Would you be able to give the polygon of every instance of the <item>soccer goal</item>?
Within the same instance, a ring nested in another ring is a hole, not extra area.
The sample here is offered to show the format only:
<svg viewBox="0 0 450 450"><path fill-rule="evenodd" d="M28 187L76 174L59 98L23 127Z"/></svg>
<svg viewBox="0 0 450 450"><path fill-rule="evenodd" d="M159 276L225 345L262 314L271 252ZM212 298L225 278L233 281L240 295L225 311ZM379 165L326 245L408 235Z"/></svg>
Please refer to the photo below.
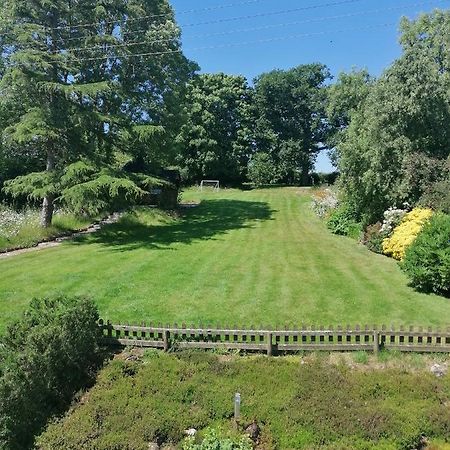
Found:
<svg viewBox="0 0 450 450"><path fill-rule="evenodd" d="M215 191L219 191L220 187L220 183L219 180L202 180L200 186L200 190L203 191L203 188L207 188L207 187L211 188Z"/></svg>

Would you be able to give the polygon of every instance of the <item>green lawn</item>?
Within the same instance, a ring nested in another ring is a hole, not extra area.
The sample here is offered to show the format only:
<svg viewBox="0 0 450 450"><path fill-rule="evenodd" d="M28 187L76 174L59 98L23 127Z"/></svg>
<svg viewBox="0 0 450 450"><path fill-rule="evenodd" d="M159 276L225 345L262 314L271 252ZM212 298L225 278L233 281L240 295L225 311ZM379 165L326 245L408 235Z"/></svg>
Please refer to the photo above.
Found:
<svg viewBox="0 0 450 450"><path fill-rule="evenodd" d="M185 210L181 218L169 217L153 209L140 210L135 216L129 216L99 233L58 247L0 260L0 330L8 322L18 317L32 297L61 293L90 295L96 300L102 316L106 319L133 323L142 321L242 325L268 325L305 323L318 325L341 324L402 324L445 325L450 320L450 301L442 297L417 293L407 286L407 280L395 261L372 253L351 239L331 235L309 208L309 195L292 188L276 188L250 191L223 190L218 193L200 193L192 190L184 194L184 200L203 200L199 207Z"/></svg>

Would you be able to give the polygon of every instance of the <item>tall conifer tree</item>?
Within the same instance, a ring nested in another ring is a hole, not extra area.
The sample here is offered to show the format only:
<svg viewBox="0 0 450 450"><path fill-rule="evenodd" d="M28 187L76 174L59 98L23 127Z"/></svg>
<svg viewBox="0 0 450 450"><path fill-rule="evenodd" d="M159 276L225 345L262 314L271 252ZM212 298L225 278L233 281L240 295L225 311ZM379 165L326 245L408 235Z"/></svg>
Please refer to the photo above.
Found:
<svg viewBox="0 0 450 450"><path fill-rule="evenodd" d="M133 180L112 168L114 151L119 150L131 151L127 141L132 137L146 141L157 133L170 133L170 127L164 128L174 114L171 105L195 68L181 53L178 28L175 23L172 10L166 0L5 0L0 7L0 26L2 58L5 69L0 85L1 104L10 110L2 140L24 153L36 154L44 171L32 173L9 182L6 188L13 195L25 194L35 199L42 199L42 226L50 226L55 198L64 198L67 203L75 205L85 204L97 209L107 204L107 198L119 195L139 195L142 191Z"/></svg>

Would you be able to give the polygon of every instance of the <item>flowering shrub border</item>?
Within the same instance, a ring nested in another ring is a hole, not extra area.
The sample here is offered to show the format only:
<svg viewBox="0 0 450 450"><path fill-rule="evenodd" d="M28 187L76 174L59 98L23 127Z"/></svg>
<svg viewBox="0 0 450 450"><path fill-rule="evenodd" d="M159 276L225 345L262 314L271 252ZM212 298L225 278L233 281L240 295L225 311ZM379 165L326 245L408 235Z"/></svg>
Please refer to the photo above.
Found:
<svg viewBox="0 0 450 450"><path fill-rule="evenodd" d="M391 236L383 240L383 253L398 260L403 260L407 249L414 241L417 237L425 224L433 216L433 210L426 208L414 208L412 211L406 214L399 225L394 230Z"/></svg>
<svg viewBox="0 0 450 450"><path fill-rule="evenodd" d="M339 205L339 201L336 195L332 190L327 188L328 189L320 189L314 192L312 202L312 208L317 215L322 218L328 217L333 211L337 209Z"/></svg>

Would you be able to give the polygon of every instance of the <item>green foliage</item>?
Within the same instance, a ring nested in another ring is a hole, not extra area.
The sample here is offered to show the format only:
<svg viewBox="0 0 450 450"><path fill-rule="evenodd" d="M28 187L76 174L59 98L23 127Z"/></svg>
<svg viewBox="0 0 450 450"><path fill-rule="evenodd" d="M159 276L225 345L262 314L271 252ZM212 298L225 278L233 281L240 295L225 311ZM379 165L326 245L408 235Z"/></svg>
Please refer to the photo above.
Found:
<svg viewBox="0 0 450 450"><path fill-rule="evenodd" d="M341 204L336 210L332 211L326 222L329 230L333 233L339 235L348 236L354 238L358 238L361 231L361 224L357 221L355 212L350 205L345 203Z"/></svg>
<svg viewBox="0 0 450 450"><path fill-rule="evenodd" d="M441 181L438 181L430 185L425 191L421 197L419 201L419 205L430 208L436 211L440 211L450 215L450 170L448 170L447 177Z"/></svg>
<svg viewBox="0 0 450 450"><path fill-rule="evenodd" d="M271 184L275 182L277 178L277 174L275 169L274 164L269 154L260 152L254 155L250 161L248 167L248 177L251 182L256 186L260 186L267 185Z"/></svg>
<svg viewBox="0 0 450 450"><path fill-rule="evenodd" d="M97 165L85 160L81 160L68 165L61 170L48 171L20 176L6 182L3 190L14 197L19 197L25 194L32 200L40 200L49 195L53 195L54 201L76 213L95 215L102 212L125 207L134 204L147 194L149 189L158 186L171 186L169 182L144 174L132 173L102 165Z"/></svg>
<svg viewBox="0 0 450 450"><path fill-rule="evenodd" d="M384 210L393 205L399 205L406 201L413 205L427 189L429 185L443 176L442 164L449 155L449 141L450 103L448 93L450 66L449 58L450 52L448 33L450 26L450 12L437 10L433 13L421 15L416 21L403 20L401 25L403 53L372 86L366 99L352 115L350 124L338 146L339 155L340 185L346 199L362 217L365 225L381 219Z"/></svg>
<svg viewBox="0 0 450 450"><path fill-rule="evenodd" d="M350 73L341 72L338 76L337 81L327 88L327 97L326 114L329 128L328 131L327 141L328 148L332 149L330 153L331 159L336 166L339 158L336 147L343 138L346 129L350 124L352 115L361 108L369 93L374 81L366 69L357 70L353 69Z"/></svg>
<svg viewBox="0 0 450 450"><path fill-rule="evenodd" d="M13 197L25 196L30 200L40 200L49 195L55 195L58 191L57 179L55 172L46 172L40 172L32 173L14 178L14 179L5 181L4 191Z"/></svg>
<svg viewBox="0 0 450 450"><path fill-rule="evenodd" d="M245 78L241 76L234 76L220 73L198 75L189 85L184 107L185 121L177 140L179 150L178 161L184 175L184 182L190 182L198 181L204 178L218 179L222 182L240 182L245 180L248 157L251 153L252 149L251 110L251 92Z"/></svg>
<svg viewBox="0 0 450 450"><path fill-rule="evenodd" d="M315 186L330 185L334 185L339 177L339 173L335 171L333 172L327 173L321 172L317 173L313 173L311 174L312 180L312 184Z"/></svg>
<svg viewBox="0 0 450 450"><path fill-rule="evenodd" d="M205 433L204 438L201 443L197 444L194 438L188 438L182 445L182 450L252 450L253 446L248 437L243 437L238 439L234 439L223 437L215 429L208 429Z"/></svg>
<svg viewBox="0 0 450 450"><path fill-rule="evenodd" d="M435 214L431 219L424 227L416 239L406 251L405 257L401 267L406 272L410 279L413 286L421 290L429 292L436 292L445 295L450 296L450 215L444 214Z"/></svg>
<svg viewBox="0 0 450 450"><path fill-rule="evenodd" d="M20 321L11 325L6 334L0 340L0 448L15 450L30 448L34 438L34 434L44 426L48 418L66 408L74 393L86 385L92 375L92 369L97 360L98 316L97 310L92 301L82 298L55 297L55 298L34 299Z"/></svg>
<svg viewBox="0 0 450 450"><path fill-rule="evenodd" d="M268 153L274 163L278 177L276 182L301 183L306 185L310 183L309 174L314 164L316 156L326 136L325 109L326 94L323 83L330 77L327 67L321 64L306 64L287 70L276 70L263 74L256 78L254 82L255 134L257 151Z"/></svg>
<svg viewBox="0 0 450 450"><path fill-rule="evenodd" d="M376 253L383 254L383 241L387 236L382 230L382 224L378 221L377 223L367 226L364 232L361 242L370 250Z"/></svg>
<svg viewBox="0 0 450 450"><path fill-rule="evenodd" d="M241 422L244 426L255 419L261 428L261 448L300 449L410 449L418 446L422 433L431 438L449 439L449 411L442 399L447 397L450 377L437 378L427 370L408 371L403 368L379 370L355 370L343 364L336 366L318 359L309 358L300 365L297 357L269 359L263 356L251 357L222 357L204 352L187 351L173 354L151 352L141 362L113 361L100 373L97 384L90 392L89 398L65 417L50 425L38 440L38 449L45 450L131 448L135 450L146 450L149 441L177 445L183 438L183 430L193 427L199 430L209 427L221 430L220 436L232 436L233 396L238 390L242 395ZM208 440L211 444L192 448L237 448L221 446L217 434Z"/></svg>
<svg viewBox="0 0 450 450"><path fill-rule="evenodd" d="M430 157L419 152L415 152L405 156L402 163L401 174L401 181L398 188L399 198L403 199L410 204L416 204L423 196L428 191L434 191L433 186L437 185L446 177L450 181L450 164L447 168L448 163L442 159ZM445 196L442 196L439 200L444 201Z"/></svg>
<svg viewBox="0 0 450 450"><path fill-rule="evenodd" d="M113 195L125 198L142 194L124 172L99 176L95 181L79 167L70 174L65 172L66 167L81 160L101 168L116 169L113 156L118 149L132 159L142 159L155 165L165 163L173 157L170 148L180 125L179 102L188 80L197 68L180 53L180 31L176 25L173 12L167 0L112 0L105 8L103 0L88 0L71 4L57 0L24 3L20 0L5 0L0 4L1 65L4 69L0 83L0 131L1 135L0 162L5 162L7 170L0 169L0 184L7 178L25 175L6 186L11 194L43 199L43 226L50 226L55 199L67 188L74 189L63 194L68 203L79 207L81 198L87 198L87 206L91 211L103 209ZM148 28L137 46L132 34L139 29L139 20L146 16ZM132 53L159 53L159 58L134 58ZM15 159L27 162L20 171L12 164ZM93 28L77 25L98 22ZM73 188L82 182L85 186Z"/></svg>
<svg viewBox="0 0 450 450"><path fill-rule="evenodd" d="M128 205L145 195L145 191L138 187L132 180L128 179L124 176L120 177L109 170L103 170L98 173L94 179L66 188L62 191L61 200L64 204L68 206L71 210L91 214L98 214L99 212L111 209L112 205L116 204Z"/></svg>

